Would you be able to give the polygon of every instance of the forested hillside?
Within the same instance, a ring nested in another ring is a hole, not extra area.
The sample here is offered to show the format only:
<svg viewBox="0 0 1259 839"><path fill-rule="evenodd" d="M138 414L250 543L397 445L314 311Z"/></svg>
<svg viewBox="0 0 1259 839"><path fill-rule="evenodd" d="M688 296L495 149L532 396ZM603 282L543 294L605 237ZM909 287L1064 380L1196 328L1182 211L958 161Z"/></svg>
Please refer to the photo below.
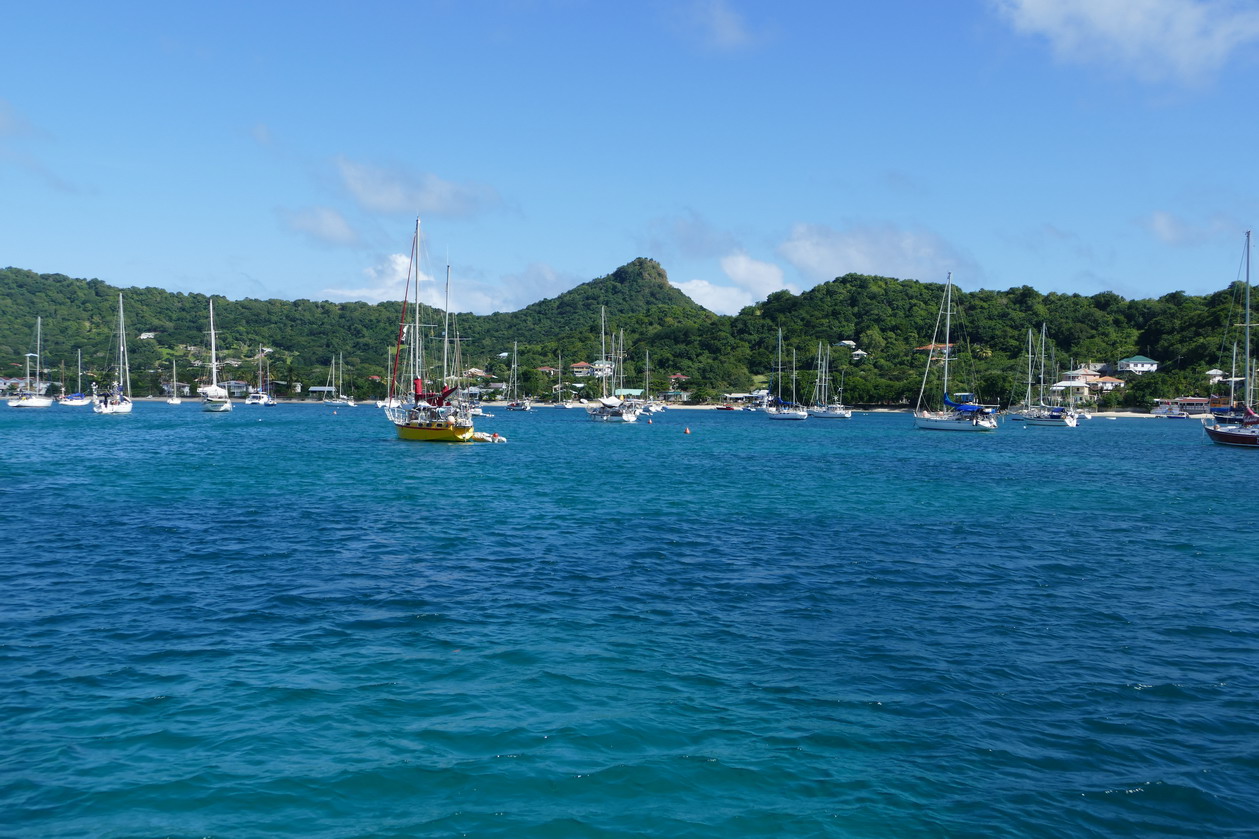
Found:
<svg viewBox="0 0 1259 839"><path fill-rule="evenodd" d="M499 357L518 342L525 387L541 395L551 384L535 367L599 358L601 306L611 329L624 332L628 352L627 379L639 386L646 353L651 352L652 390L666 390L670 373L689 375L688 387L699 399L763 385L773 366L779 328L789 355L795 349L805 392L811 387L813 361L820 341L834 346L833 370L844 370L847 402L895 404L916 397L924 356L914 349L932 341L944 285L849 273L798 295L783 290L731 317L712 314L669 284L664 269L652 259L638 259L609 274L515 312L454 316L464 367L479 367L502 378L509 362ZM1175 293L1156 299L1128 300L1109 292L1091 296L1043 294L1029 287L955 294L955 340L964 347L962 362L973 366L983 398L1005 402L1022 393L1025 381L1027 332L1045 326L1053 360L1060 371L1085 362L1115 363L1121 357L1142 353L1161 362L1161 372L1136 379L1114 398L1142 408L1155 396L1207 395L1206 369L1228 368L1243 286L1236 285L1205 297ZM8 268L0 272L0 363L8 375L20 375L25 353L33 351L35 318L43 317L44 364L57 379L63 362L73 377L76 348L83 351L85 373L104 372L112 344L119 290L124 293L134 390L154 393L172 357L192 376L205 355L208 297L153 288L115 288L102 282ZM343 355L350 386L364 399L380 395L388 355L395 342L400 305L218 298L215 305L221 355L240 362L227 375L253 381L259 346L266 347L274 379L322 385L332 356ZM851 341L868 356L855 359L841 341ZM439 324L439 312L424 319ZM435 341L438 327L426 328Z"/></svg>

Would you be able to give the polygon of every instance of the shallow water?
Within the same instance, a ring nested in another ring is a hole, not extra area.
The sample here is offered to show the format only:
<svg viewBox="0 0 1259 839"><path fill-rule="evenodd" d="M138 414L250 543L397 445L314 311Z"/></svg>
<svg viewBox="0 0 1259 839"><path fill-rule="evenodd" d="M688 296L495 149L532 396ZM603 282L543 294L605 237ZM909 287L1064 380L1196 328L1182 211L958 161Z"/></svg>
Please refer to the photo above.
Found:
<svg viewBox="0 0 1259 839"><path fill-rule="evenodd" d="M0 523L6 542L1 557L0 836L256 836L769 837L1250 835L1259 820L1259 605L1255 592L1257 512L1245 498L1259 454L1205 444L1196 422L1093 419L1072 430L1005 425L994 436L917 432L906 414L866 414L847 420L772 423L759 414L672 410L633 427L588 423L579 410L501 413L477 427L507 436L506 446L401 443L375 408L239 407L227 416L150 402L126 417L96 417L88 409L0 410Z"/></svg>

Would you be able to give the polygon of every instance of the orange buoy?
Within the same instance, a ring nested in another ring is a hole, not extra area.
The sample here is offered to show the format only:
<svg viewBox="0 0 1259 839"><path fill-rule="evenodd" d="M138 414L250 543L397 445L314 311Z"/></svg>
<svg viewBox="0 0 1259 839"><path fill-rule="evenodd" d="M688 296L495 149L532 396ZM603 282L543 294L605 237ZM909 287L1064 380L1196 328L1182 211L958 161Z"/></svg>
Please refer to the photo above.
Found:
<svg viewBox="0 0 1259 839"><path fill-rule="evenodd" d="M685 434L691 434L689 427L686 427L684 431Z"/></svg>

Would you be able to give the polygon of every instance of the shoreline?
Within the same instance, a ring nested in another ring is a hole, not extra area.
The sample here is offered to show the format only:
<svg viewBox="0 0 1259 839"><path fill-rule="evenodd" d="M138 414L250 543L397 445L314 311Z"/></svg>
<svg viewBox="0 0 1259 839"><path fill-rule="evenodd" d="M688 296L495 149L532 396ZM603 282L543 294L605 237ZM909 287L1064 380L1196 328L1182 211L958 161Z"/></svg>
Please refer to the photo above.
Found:
<svg viewBox="0 0 1259 839"><path fill-rule="evenodd" d="M1118 411L1096 411L1090 413L1094 418L1135 419L1158 419L1160 415L1120 410ZM912 413L912 408L874 407L849 406L856 413ZM686 404L668 404L668 410L703 411L718 410L722 406L715 404L696 405ZM322 401L312 400L278 399L276 404L318 407L326 405ZM162 396L132 396L134 402L165 402L168 397ZM486 408L506 409L507 401L482 402ZM535 403L535 409L549 409L555 407L550 403ZM358 402L356 407L375 407L375 401ZM184 402L197 401L198 397L183 397ZM1197 420L1201 416L1191 415L1188 419ZM232 401L243 405L244 399Z"/></svg>

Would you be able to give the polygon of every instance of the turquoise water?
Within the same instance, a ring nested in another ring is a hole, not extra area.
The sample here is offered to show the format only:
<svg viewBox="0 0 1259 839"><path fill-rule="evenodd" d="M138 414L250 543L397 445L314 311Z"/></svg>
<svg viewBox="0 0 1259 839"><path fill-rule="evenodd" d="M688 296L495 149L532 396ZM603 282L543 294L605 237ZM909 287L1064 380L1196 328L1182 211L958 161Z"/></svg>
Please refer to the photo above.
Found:
<svg viewBox="0 0 1259 839"><path fill-rule="evenodd" d="M1259 453L1206 445L1196 422L1094 419L1073 430L1006 425L993 436L915 432L907 415L860 415L849 422L774 423L757 414L674 410L633 427L588 423L580 411L503 412L478 427L508 436L509 444L452 446L398 442L377 409L282 406L207 416L194 404L139 403L131 417L96 417L88 409L0 410L0 521L5 543L0 555L0 837L975 837L1252 836L1259 821L1259 514L1249 497Z"/></svg>

